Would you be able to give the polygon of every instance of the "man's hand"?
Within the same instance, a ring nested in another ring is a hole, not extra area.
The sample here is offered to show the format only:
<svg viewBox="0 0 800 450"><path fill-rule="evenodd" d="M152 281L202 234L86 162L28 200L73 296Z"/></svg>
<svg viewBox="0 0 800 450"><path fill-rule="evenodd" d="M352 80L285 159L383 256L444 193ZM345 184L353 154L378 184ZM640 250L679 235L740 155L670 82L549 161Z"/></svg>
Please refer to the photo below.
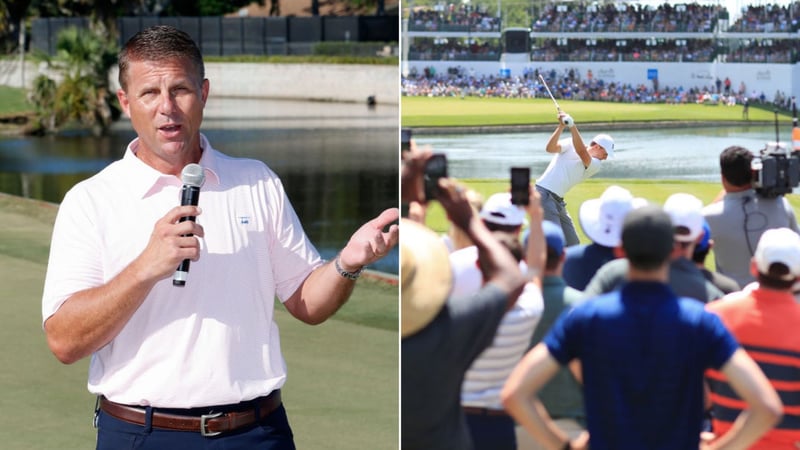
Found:
<svg viewBox="0 0 800 450"><path fill-rule="evenodd" d="M178 206L173 208L163 217L156 222L147 246L135 262L143 279L158 280L171 276L182 260L187 259L197 261L200 254L200 243L198 237L204 237L203 227L195 222L188 220L180 222L181 217L196 216L201 214L200 208L193 206Z"/></svg>
<svg viewBox="0 0 800 450"><path fill-rule="evenodd" d="M431 156L432 152L429 148L423 149L418 148L413 138L410 144L410 150L406 152L402 152L401 185L401 198L402 202L407 203L415 202L423 204L431 199L425 199L424 190L424 176L425 164Z"/></svg>
<svg viewBox="0 0 800 450"><path fill-rule="evenodd" d="M572 117L568 114L562 111L560 111L558 115L558 119L560 124L564 125L565 128L569 129L574 125L574 121Z"/></svg>
<svg viewBox="0 0 800 450"><path fill-rule="evenodd" d="M468 229L470 220L478 216L470 204L466 194L466 190L453 179L441 178L438 185L437 198L447 213L448 217L453 224L464 231Z"/></svg>
<svg viewBox="0 0 800 450"><path fill-rule="evenodd" d="M397 224L391 224L399 219L399 208L390 208L385 210L377 217L364 224L354 233L341 253L339 262L343 270L353 272L384 257L398 243L399 235L399 228ZM383 230L389 225L388 231Z"/></svg>

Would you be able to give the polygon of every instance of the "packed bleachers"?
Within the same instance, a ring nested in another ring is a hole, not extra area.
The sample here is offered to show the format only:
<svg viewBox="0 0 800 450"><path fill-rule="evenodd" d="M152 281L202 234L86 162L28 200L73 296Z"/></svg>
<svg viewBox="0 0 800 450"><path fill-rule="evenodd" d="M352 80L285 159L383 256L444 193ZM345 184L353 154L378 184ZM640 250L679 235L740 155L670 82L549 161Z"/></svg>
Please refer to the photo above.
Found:
<svg viewBox="0 0 800 450"><path fill-rule="evenodd" d="M719 57L721 61L752 63L796 63L800 57L800 39L769 38L769 33L795 33L800 27L800 0L786 6L758 5L745 7L732 25L725 26L731 13L719 5L682 4L650 6L573 2L553 3L542 6L531 20L533 43L530 55L531 61L583 61L710 62ZM498 61L501 53L500 21L484 6L443 4L433 7L415 7L409 14L409 31L496 31L498 37L483 37L477 45L466 38L450 38L437 44L432 38L411 37L409 60L468 61ZM620 39L618 35L625 32L698 33L698 37L638 39ZM764 38L709 38L710 33L726 32L731 33L764 33ZM596 39L569 38L569 33L607 33ZM536 33L559 33L560 38L536 37ZM616 38L609 38L608 33L616 33Z"/></svg>
<svg viewBox="0 0 800 450"><path fill-rule="evenodd" d="M409 13L409 30L414 31L461 31L468 32L491 31L501 31L500 19L489 14L484 7L475 7L465 4L450 4L430 7L420 7L412 9Z"/></svg>
<svg viewBox="0 0 800 450"><path fill-rule="evenodd" d="M749 40L743 45L726 55L726 62L774 63L793 63L798 61L798 53L800 50L800 43L795 40L781 40L763 39L761 40Z"/></svg>
<svg viewBox="0 0 800 450"><path fill-rule="evenodd" d="M786 6L770 4L764 5L752 5L743 10L742 16L735 21L731 26L728 31L735 32L757 32L761 33L778 32L797 32L800 27L798 15L800 14L800 2L795 2Z"/></svg>
<svg viewBox="0 0 800 450"><path fill-rule="evenodd" d="M531 51L531 61L609 61L654 62L711 62L715 55L715 49L713 41L707 39L699 40L681 40L680 44L673 40L649 40L637 39L635 40L625 40L623 46L618 40L592 40L588 43L584 40L568 40L566 45L559 45L559 40L547 40L540 46Z"/></svg>
<svg viewBox="0 0 800 450"><path fill-rule="evenodd" d="M577 32L686 32L709 33L713 31L719 14L726 11L723 7L716 5L711 6L694 4L684 5L676 5L664 4L657 7L638 5L621 6L612 4L586 6L581 3L568 3L556 4L547 4L540 15L533 19L531 28L535 32L558 32L562 33Z"/></svg>
<svg viewBox="0 0 800 450"><path fill-rule="evenodd" d="M498 39L441 39L421 38L414 41L413 49L409 50L409 60L420 60L475 61L498 61L501 55L502 49Z"/></svg>
<svg viewBox="0 0 800 450"><path fill-rule="evenodd" d="M569 69L561 72L543 67L526 69L521 76L506 77L498 76L479 76L460 66L455 66L442 73L438 73L430 66L421 72L413 71L401 79L401 95L406 96L530 98L547 98L548 94L538 78L542 73L556 98L577 100L637 103L663 103L674 104L697 103L724 106L740 105L746 97L750 104L771 104L775 106L786 108L790 100L784 92L778 90L771 95L761 92L749 91L743 82L733 83L726 89L723 80L694 86L660 86L657 81L646 84L633 85L606 81L593 75L590 70L582 74L579 70Z"/></svg>

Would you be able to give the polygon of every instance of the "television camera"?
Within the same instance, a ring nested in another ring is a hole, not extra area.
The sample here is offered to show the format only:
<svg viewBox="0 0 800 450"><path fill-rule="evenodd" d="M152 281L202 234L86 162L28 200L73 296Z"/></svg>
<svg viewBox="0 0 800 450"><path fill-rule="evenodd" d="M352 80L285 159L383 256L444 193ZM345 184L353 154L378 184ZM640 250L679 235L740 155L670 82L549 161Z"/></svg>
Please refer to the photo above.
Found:
<svg viewBox="0 0 800 450"><path fill-rule="evenodd" d="M771 198L790 193L800 184L800 129L798 123L796 103L792 101L793 125L791 150L785 143L781 143L778 134L778 112L775 110L775 123L776 141L767 143L766 147L759 152L753 159L751 167L753 176L753 185L757 194L763 197Z"/></svg>

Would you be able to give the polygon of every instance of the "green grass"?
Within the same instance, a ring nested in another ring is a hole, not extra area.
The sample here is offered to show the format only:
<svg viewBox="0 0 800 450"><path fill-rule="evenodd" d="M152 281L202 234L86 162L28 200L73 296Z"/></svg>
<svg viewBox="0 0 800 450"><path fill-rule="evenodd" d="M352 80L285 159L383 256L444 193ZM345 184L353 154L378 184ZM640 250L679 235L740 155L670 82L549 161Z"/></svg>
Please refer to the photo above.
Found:
<svg viewBox="0 0 800 450"><path fill-rule="evenodd" d="M20 113L24 113L33 111L33 106L27 101L26 92L24 89L5 86L0 85L0 116Z"/></svg>
<svg viewBox="0 0 800 450"><path fill-rule="evenodd" d="M402 97L401 102L401 122L403 127L447 127L548 124L554 124L557 113L551 99L508 99L467 97L462 99L458 97ZM742 107L713 106L692 104L680 105L619 103L562 100L558 102L562 109L572 115L578 125L582 123L605 122L617 123L624 122L672 121L693 122L697 121L712 122L742 122ZM750 121L771 121L775 117L772 111L751 107L749 113Z"/></svg>
<svg viewBox="0 0 800 450"><path fill-rule="evenodd" d="M291 317L282 306L277 305L275 316L280 329L282 350L288 366L288 381L284 387L283 396L299 449L396 449L399 441L398 412L399 384L398 287L368 279L361 279L350 300L335 317L320 326L308 326ZM17 450L72 449L94 449L95 431L90 423L95 399L86 389L88 358L69 366L61 365L49 351L41 326L41 299L50 236L56 209L53 205L0 194L0 292L4 308L0 324L0 338L6 345L0 379L6 416L0 429L0 447Z"/></svg>

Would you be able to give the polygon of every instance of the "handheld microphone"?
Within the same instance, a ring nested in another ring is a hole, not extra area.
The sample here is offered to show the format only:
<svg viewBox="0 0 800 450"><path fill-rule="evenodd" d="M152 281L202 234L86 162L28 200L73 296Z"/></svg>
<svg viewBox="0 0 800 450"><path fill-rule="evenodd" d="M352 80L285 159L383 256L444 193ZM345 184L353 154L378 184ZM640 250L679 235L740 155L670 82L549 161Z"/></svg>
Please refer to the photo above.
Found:
<svg viewBox="0 0 800 450"><path fill-rule="evenodd" d="M184 184L182 188L181 197L181 206L191 205L197 207L199 198L200 188L204 182L205 177L203 168L198 164L191 163L184 167L181 174L181 178ZM173 277L173 286L184 286L187 278L190 264L190 259L184 259L178 267ZM196 216L181 217L180 222L188 220L195 221Z"/></svg>

